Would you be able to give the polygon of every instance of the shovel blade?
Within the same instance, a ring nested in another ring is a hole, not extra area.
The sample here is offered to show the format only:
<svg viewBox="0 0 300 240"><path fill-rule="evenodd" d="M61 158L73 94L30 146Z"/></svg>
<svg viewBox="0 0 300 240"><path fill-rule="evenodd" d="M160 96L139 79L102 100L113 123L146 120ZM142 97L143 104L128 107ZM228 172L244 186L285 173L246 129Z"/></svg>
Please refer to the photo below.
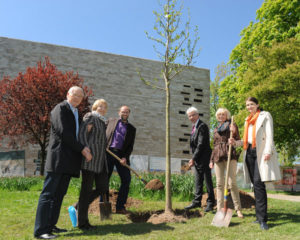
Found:
<svg viewBox="0 0 300 240"><path fill-rule="evenodd" d="M100 212L100 218L101 222L102 220L111 219L111 217L112 207L110 202L100 202L99 206Z"/></svg>
<svg viewBox="0 0 300 240"><path fill-rule="evenodd" d="M222 210L218 211L217 212L213 219L212 224L213 225L217 227L228 227L230 223L231 217L232 219L232 210L230 209L220 209Z"/></svg>

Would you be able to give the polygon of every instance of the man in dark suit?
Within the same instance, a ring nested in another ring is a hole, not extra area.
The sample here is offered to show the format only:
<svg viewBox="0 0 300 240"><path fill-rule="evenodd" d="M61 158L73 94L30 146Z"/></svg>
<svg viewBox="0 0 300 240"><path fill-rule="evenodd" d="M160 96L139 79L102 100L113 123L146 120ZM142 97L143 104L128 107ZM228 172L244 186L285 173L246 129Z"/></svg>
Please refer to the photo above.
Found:
<svg viewBox="0 0 300 240"><path fill-rule="evenodd" d="M127 214L125 206L127 200L131 178L130 170L122 165L126 163L126 164L130 165L129 161L131 153L133 149L135 138L136 133L136 129L133 125L128 122L128 118L130 113L130 108L127 106L122 106L119 111L119 119L109 119L106 132L107 142L109 149L121 159L121 163L107 152L108 176L110 179L114 166L116 166L117 171L121 179L121 185L120 187L116 205L116 213Z"/></svg>
<svg viewBox="0 0 300 240"><path fill-rule="evenodd" d="M195 197L191 204L184 209L192 209L197 207L201 207L201 203L203 192L203 179L206 183L206 188L208 193L206 212L212 211L215 201L212 179L211 173L211 169L209 167L209 163L212 150L211 151L209 140L209 131L208 127L205 123L200 120L198 110L194 107L190 107L186 112L189 119L192 123L193 127L190 140L190 145L193 155L189 162L189 167L195 166Z"/></svg>
<svg viewBox="0 0 300 240"><path fill-rule="evenodd" d="M81 102L84 96L84 91L79 87L75 86L70 88L67 94L67 100L57 104L51 112L51 127L49 144L47 154L45 169L46 175L42 192L41 192L37 208L34 232L34 237L41 239L52 239L58 237L52 233L66 232L66 230L55 227L58 220L63 199L67 191L71 177L79 177L80 173L80 169L82 158L82 154L89 162L92 158L89 148L82 145L77 139L79 127L79 121L77 107Z"/></svg>

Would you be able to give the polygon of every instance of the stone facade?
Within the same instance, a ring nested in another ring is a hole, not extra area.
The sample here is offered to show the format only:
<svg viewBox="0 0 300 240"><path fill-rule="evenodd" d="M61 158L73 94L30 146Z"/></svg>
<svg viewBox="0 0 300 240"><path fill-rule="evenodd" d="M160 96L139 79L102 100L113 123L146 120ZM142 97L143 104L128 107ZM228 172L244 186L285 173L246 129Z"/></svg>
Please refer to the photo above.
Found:
<svg viewBox="0 0 300 240"><path fill-rule="evenodd" d="M92 87L94 94L91 103L98 98L103 98L107 100L108 104L108 117L117 117L118 108L122 105L128 105L131 109L130 121L137 129L137 134L133 154L151 157L163 157L165 150L165 101L164 92L160 90L156 90L146 85L141 81L137 71L139 71L146 81L156 78L160 78L161 66L161 62L113 54L41 43L6 38L0 36L0 74L1 80L5 74L14 77L20 72L24 72L28 66L36 66L37 61L43 60L45 56L49 56L51 63L55 64L60 71L71 71L78 72L88 86ZM186 109L192 105L198 108L201 114L201 118L204 122L209 123L209 87L210 81L209 70L191 67L180 74L171 84L171 152L172 158L181 159L186 159L190 157L189 141L189 137L191 126L185 114ZM25 160L29 164L34 160L31 158ZM164 85L163 81L159 81L160 86Z"/></svg>

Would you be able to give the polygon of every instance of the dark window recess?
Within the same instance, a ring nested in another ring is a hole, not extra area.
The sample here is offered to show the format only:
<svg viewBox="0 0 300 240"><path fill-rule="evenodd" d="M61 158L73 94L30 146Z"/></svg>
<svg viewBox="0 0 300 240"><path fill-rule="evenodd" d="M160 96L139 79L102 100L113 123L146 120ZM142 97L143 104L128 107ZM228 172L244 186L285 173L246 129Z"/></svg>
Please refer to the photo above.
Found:
<svg viewBox="0 0 300 240"><path fill-rule="evenodd" d="M199 116L203 117L205 115L203 113L199 113Z"/></svg>
<svg viewBox="0 0 300 240"><path fill-rule="evenodd" d="M202 102L202 100L200 99L194 99L194 102Z"/></svg>
<svg viewBox="0 0 300 240"><path fill-rule="evenodd" d="M189 151L185 150L183 150L183 154L189 154Z"/></svg>
<svg viewBox="0 0 300 240"><path fill-rule="evenodd" d="M192 134L188 133L184 133L184 136L190 136Z"/></svg>
<svg viewBox="0 0 300 240"><path fill-rule="evenodd" d="M181 94L186 95L190 95L190 93L186 92L181 92Z"/></svg>
<svg viewBox="0 0 300 240"><path fill-rule="evenodd" d="M192 106L192 104L188 103L181 103L184 105L188 106Z"/></svg>
<svg viewBox="0 0 300 240"><path fill-rule="evenodd" d="M197 92L203 92L203 90L198 88L193 89Z"/></svg>
<svg viewBox="0 0 300 240"><path fill-rule="evenodd" d="M183 114L184 116L185 112L186 111L179 111L179 114Z"/></svg>
<svg viewBox="0 0 300 240"><path fill-rule="evenodd" d="M182 124L181 123L181 127L188 127L188 125Z"/></svg>
<svg viewBox="0 0 300 240"><path fill-rule="evenodd" d="M188 85L184 85L182 86L190 88L192 86Z"/></svg>
<svg viewBox="0 0 300 240"><path fill-rule="evenodd" d="M184 98L185 101L189 101L189 98Z"/></svg>
<svg viewBox="0 0 300 240"><path fill-rule="evenodd" d="M179 138L179 141L182 142L187 142L189 140L184 138Z"/></svg>

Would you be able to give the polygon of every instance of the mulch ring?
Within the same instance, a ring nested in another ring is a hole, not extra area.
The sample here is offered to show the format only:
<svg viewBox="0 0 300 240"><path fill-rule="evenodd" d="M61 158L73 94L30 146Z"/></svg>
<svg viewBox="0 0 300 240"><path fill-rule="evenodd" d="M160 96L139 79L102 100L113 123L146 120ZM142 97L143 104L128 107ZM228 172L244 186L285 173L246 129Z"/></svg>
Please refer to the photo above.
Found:
<svg viewBox="0 0 300 240"><path fill-rule="evenodd" d="M193 218L200 217L204 216L203 210L202 208L195 209L187 211L183 209L175 209L173 213L168 213L163 210L156 211L134 212L130 212L126 215L131 221L136 223L141 222L148 222L153 224L157 224L169 222L186 222L188 219ZM255 201L253 197L247 193L240 190L240 194L241 204L243 209L248 208L252 208L251 209L255 208ZM99 208L99 199L97 199L89 206L89 213L98 216L100 215ZM137 207L144 203L142 200L134 199L129 197L125 206L128 210L129 207ZM112 204L112 212L115 213L115 208L118 192L114 190L110 190L109 195L109 200ZM202 207L206 207L207 194L204 194L202 200ZM232 199L229 194L228 205L229 208L234 209ZM216 195L216 188L215 191L215 197ZM214 208L216 209L216 205Z"/></svg>

